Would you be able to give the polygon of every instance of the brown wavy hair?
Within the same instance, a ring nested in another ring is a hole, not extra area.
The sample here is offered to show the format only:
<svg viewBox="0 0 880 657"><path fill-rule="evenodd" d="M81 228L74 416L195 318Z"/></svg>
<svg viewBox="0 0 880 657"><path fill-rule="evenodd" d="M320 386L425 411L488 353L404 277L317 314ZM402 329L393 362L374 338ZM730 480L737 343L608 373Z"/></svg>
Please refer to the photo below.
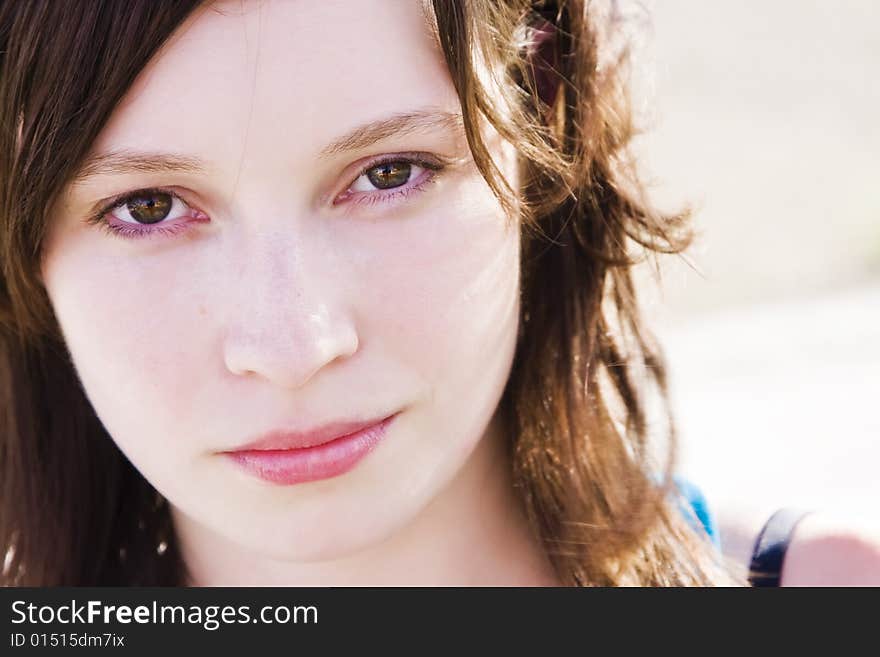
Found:
<svg viewBox="0 0 880 657"><path fill-rule="evenodd" d="M691 239L686 216L658 214L646 199L626 150L634 131L626 87L627 51L611 47L616 25L615 4L572 0L547 1L435 0L424 8L459 95L467 138L477 166L506 209L521 220L522 278L519 339L512 372L499 407L506 424L510 464L523 508L561 582L570 585L699 585L734 582L678 500L672 480L675 440L668 408L663 358L640 317L632 278L633 267L648 254L681 252ZM7 1L0 3L0 254L0 548L5 556L0 583L7 585L177 585L185 581L185 568L174 540L167 504L121 453L96 416L78 380L39 274L42 240L52 206L138 74L186 18L205 7L198 0L95 0L85 3ZM480 128L486 121L518 151L520 181L512 186L490 156ZM658 432L650 408L660 399L664 431Z"/></svg>

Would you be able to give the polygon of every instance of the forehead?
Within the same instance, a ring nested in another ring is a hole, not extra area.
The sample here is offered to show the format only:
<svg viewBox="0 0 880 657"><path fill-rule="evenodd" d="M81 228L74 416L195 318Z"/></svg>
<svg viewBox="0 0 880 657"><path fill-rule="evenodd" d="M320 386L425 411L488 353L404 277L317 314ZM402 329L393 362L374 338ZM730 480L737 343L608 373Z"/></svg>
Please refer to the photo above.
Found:
<svg viewBox="0 0 880 657"><path fill-rule="evenodd" d="M242 157L242 148L263 153L282 150L292 156L299 152L315 152L348 128L392 114L429 107L457 112L457 99L440 51L432 36L422 0L372 0L363 3L346 0L236 0L210 3L198 10L175 34L137 79L94 146L96 150L116 148L149 149L172 143L176 151L211 154L209 158Z"/></svg>

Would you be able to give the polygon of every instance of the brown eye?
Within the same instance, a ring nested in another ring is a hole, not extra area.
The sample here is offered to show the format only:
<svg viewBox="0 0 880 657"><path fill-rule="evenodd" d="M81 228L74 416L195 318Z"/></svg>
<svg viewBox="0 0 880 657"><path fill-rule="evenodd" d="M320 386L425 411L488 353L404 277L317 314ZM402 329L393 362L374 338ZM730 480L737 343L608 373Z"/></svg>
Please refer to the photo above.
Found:
<svg viewBox="0 0 880 657"><path fill-rule="evenodd" d="M387 162L371 168L366 174L371 184L380 189L387 189L401 186L410 180L412 165L406 162Z"/></svg>
<svg viewBox="0 0 880 657"><path fill-rule="evenodd" d="M168 217L172 207L173 202L172 195L165 193L150 193L135 197L128 200L125 206L130 216L139 223L146 224L152 224L157 223Z"/></svg>

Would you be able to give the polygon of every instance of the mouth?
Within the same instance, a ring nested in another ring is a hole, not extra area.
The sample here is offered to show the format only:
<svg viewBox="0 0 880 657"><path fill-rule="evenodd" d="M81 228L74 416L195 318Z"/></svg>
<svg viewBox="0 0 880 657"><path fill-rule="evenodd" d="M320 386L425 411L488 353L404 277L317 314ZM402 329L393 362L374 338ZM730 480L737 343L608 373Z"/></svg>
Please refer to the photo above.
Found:
<svg viewBox="0 0 880 657"><path fill-rule="evenodd" d="M335 477L349 471L377 446L385 435L389 426L400 412L367 424L337 424L309 434L276 432L251 443L240 449L221 453L248 473L271 484L290 485Z"/></svg>

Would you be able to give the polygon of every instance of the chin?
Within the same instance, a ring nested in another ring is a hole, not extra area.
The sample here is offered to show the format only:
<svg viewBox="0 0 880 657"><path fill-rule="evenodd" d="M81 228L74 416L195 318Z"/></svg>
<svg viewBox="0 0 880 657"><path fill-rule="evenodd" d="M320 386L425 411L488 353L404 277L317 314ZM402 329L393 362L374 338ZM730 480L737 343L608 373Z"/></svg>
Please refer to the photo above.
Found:
<svg viewBox="0 0 880 657"><path fill-rule="evenodd" d="M276 517L267 518L255 525L254 518L249 518L245 524L236 527L226 524L221 529L224 535L250 552L263 555L276 560L307 563L336 560L367 551L372 547L381 544L392 536L412 518L406 513L395 513L388 508L387 501L377 500L371 504L380 511L376 514L370 514L366 510L370 505L362 502L352 513L334 513L321 504L326 513L290 514L281 520Z"/></svg>

